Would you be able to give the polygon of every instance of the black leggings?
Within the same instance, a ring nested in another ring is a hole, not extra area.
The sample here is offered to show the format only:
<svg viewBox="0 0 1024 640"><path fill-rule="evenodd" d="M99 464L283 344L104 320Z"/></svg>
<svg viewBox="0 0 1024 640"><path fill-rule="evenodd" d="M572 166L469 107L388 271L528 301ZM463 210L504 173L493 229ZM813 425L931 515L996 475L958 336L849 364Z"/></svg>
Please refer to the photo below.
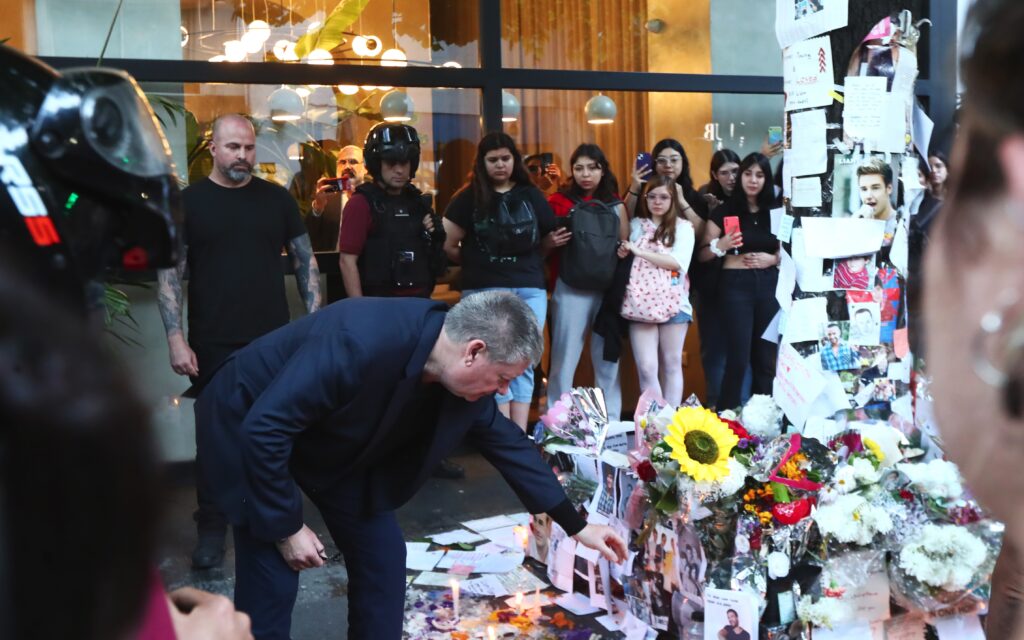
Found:
<svg viewBox="0 0 1024 640"><path fill-rule="evenodd" d="M752 371L752 393L771 395L777 356L777 344L760 338L779 310L776 294L778 270L775 266L765 269L723 269L719 284L719 304L726 341L726 362L717 409L734 409L740 406L743 380L748 364Z"/></svg>

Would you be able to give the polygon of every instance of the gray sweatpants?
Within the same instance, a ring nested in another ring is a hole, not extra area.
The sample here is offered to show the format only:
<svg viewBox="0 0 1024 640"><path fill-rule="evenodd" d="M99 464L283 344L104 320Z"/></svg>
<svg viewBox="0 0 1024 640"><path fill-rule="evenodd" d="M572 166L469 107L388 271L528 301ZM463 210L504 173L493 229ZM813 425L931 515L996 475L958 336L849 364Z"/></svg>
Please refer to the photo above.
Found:
<svg viewBox="0 0 1024 640"><path fill-rule="evenodd" d="M622 405L618 362L608 362L603 359L604 338L590 331L601 304L603 292L582 290L571 287L559 278L556 283L552 299L551 360L547 391L547 398L549 408L564 393L571 389L576 368L579 362L586 337L590 336L591 358L595 374L595 385L604 391L610 420L616 421L620 419Z"/></svg>

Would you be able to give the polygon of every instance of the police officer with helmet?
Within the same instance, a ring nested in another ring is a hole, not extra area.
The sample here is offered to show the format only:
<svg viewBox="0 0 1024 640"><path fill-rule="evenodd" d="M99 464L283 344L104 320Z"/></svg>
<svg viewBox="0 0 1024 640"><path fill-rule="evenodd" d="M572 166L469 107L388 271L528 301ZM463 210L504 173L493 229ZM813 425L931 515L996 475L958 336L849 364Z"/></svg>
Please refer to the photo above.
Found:
<svg viewBox="0 0 1024 640"><path fill-rule="evenodd" d="M380 297L407 296L430 297L436 278L445 268L443 248L445 234L439 217L432 210L430 197L411 184L419 164L420 146L418 134L412 126L385 122L374 126L367 136L364 147L364 161L372 181L359 186L344 208L339 238L340 265L346 292L349 297L373 296Z"/></svg>

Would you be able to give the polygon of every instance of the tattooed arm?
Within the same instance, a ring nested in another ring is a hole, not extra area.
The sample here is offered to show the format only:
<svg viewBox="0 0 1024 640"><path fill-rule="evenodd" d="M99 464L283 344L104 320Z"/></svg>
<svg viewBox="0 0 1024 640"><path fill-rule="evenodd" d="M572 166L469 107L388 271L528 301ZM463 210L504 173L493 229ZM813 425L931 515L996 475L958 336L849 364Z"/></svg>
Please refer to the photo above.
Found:
<svg viewBox="0 0 1024 640"><path fill-rule="evenodd" d="M287 251L292 260L299 294L303 300L308 313L313 313L321 307L321 298L319 272L317 262L314 255L309 234L304 234L290 240L287 245Z"/></svg>
<svg viewBox="0 0 1024 640"><path fill-rule="evenodd" d="M182 316L182 280L186 262L186 249L182 253L181 259L175 267L158 271L158 305L165 328L168 343L171 367L178 375L198 376L198 367L196 355L184 339Z"/></svg>

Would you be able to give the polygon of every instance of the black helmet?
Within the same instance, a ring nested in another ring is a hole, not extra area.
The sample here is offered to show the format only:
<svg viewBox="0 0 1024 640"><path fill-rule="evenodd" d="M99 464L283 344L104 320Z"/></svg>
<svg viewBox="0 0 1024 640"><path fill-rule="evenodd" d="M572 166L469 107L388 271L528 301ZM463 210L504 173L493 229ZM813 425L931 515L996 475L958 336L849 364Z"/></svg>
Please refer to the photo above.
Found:
<svg viewBox="0 0 1024 640"><path fill-rule="evenodd" d="M410 125L383 122L374 126L368 134L364 146L364 162L370 175L376 179L380 178L381 160L388 160L394 162L410 162L410 179L415 177L420 157L420 146L418 132Z"/></svg>
<svg viewBox="0 0 1024 640"><path fill-rule="evenodd" d="M18 258L24 270L38 285L81 305L84 284L110 265L135 269L173 266L180 253L180 194L168 145L140 88L131 77L120 71L90 68L59 72L9 47L0 46L0 183L0 253Z"/></svg>

